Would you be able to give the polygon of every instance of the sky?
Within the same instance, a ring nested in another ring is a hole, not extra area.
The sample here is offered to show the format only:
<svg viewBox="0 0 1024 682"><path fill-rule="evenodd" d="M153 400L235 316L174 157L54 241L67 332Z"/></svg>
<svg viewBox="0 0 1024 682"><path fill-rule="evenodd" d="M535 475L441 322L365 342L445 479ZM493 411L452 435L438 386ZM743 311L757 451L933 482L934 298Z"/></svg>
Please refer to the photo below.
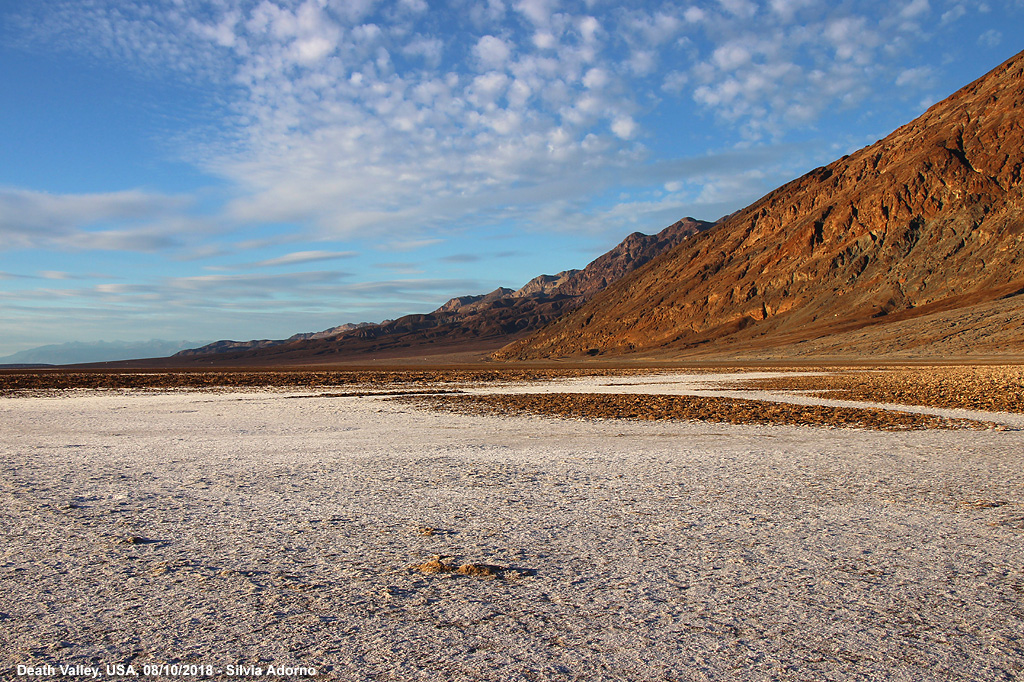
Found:
<svg viewBox="0 0 1024 682"><path fill-rule="evenodd" d="M0 17L0 355L45 344L105 340L267 338L432 310L451 297L519 286L538 274L582 267L635 230L651 234L685 216L714 221L817 166L872 143L1024 48L1024 0L696 0L676 3L534 0L3 0Z"/></svg>

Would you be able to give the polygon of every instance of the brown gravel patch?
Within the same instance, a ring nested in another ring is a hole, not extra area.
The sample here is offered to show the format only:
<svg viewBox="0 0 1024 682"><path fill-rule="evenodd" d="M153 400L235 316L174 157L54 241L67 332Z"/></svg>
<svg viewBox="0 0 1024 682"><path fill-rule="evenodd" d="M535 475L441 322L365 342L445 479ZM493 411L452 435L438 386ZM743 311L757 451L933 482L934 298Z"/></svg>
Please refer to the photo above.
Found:
<svg viewBox="0 0 1024 682"><path fill-rule="evenodd" d="M819 397L838 399L937 407L1024 413L1024 366L967 366L962 367L924 367L889 369L877 371L845 371L841 373L818 376L804 376L794 375L768 379L744 380L741 385L730 387L757 390L800 390Z"/></svg>
<svg viewBox="0 0 1024 682"><path fill-rule="evenodd" d="M26 391L81 389L195 389L276 387L287 388L314 388L358 385L381 386L426 386L458 384L482 384L500 382L532 382L577 377L650 373L644 370L632 371L591 369L527 369L503 370L340 371L193 371L151 372L67 371L61 370L0 372L0 395L8 395Z"/></svg>
<svg viewBox="0 0 1024 682"><path fill-rule="evenodd" d="M549 394L410 396L394 399L448 411L475 414L530 414L576 418L590 418L639 420L685 420L745 424L800 425L867 428L880 430L943 429L985 429L997 427L991 423L869 408L846 408L811 405L801 405L719 397L554 393Z"/></svg>

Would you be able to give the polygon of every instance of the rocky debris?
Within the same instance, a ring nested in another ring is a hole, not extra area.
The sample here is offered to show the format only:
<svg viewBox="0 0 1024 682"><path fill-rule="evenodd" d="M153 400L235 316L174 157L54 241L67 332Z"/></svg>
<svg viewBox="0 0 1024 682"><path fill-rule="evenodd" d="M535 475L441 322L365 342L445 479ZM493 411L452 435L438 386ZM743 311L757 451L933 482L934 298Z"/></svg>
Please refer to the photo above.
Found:
<svg viewBox="0 0 1024 682"><path fill-rule="evenodd" d="M799 391L822 397L872 402L989 411L1024 413L1024 366L923 366L908 368L892 368L885 370L848 370L840 373L817 376L792 375L778 378L748 380L742 383L741 388L773 391L786 390Z"/></svg>
<svg viewBox="0 0 1024 682"><path fill-rule="evenodd" d="M513 578L533 573L530 571L521 571L493 564L479 563L464 563L456 565L454 557L436 555L430 559L421 563L410 566L409 569L427 575L451 574L471 577L488 579L507 578Z"/></svg>
<svg viewBox="0 0 1024 682"><path fill-rule="evenodd" d="M508 570L504 567L490 564L476 563L464 563L455 572L460 575L482 578L495 578L504 577Z"/></svg>
<svg viewBox="0 0 1024 682"><path fill-rule="evenodd" d="M978 429L994 428L994 424L965 419L950 419L936 416L869 408L851 408L796 404L716 397L630 394L626 395L570 393L544 394L474 395L436 396L397 399L455 412L487 414L528 414L589 419L662 420L685 420L739 424L789 425L867 428L881 430L900 430L933 428Z"/></svg>
<svg viewBox="0 0 1024 682"><path fill-rule="evenodd" d="M444 557L437 555L432 558L419 564L412 565L409 569L428 575L454 572L455 568L451 561L452 557Z"/></svg>
<svg viewBox="0 0 1024 682"><path fill-rule="evenodd" d="M1000 500L996 501L985 499L978 499L966 505L978 509L988 509L1001 507L1009 504L1006 500Z"/></svg>
<svg viewBox="0 0 1024 682"><path fill-rule="evenodd" d="M129 535L119 539L118 542L122 544L138 545L145 544L153 544L160 543L160 541L144 537L143 536Z"/></svg>
<svg viewBox="0 0 1024 682"><path fill-rule="evenodd" d="M941 311L961 310L1024 292L1024 52L929 109L925 114L874 144L796 179L678 246L653 264L619 279L578 310L532 336L509 345L493 356L504 360L637 353L714 354L722 348L755 350L789 345ZM1007 336L1010 351L1024 349L1024 329Z"/></svg>
<svg viewBox="0 0 1024 682"><path fill-rule="evenodd" d="M502 369L489 370L432 370L330 371L187 371L122 372L110 371L80 372L64 371L0 372L0 395L9 395L27 391L56 391L72 389L110 390L115 389L171 389L304 388L312 388L357 385L383 387L411 385L436 387L431 393L457 383L471 384L516 381L541 381L559 378L646 372L650 370L554 369ZM365 390L349 394L374 395Z"/></svg>
<svg viewBox="0 0 1024 682"><path fill-rule="evenodd" d="M277 371L81 372L48 371L26 372L0 372L0 396L55 392L77 389L102 390L146 389L153 390L193 390L267 388L302 389L353 386L361 390L321 392L318 397L348 397L437 395L459 390L458 386L511 382L532 382L589 376L619 376L650 373L650 369L600 368L595 368L389 371ZM737 390L799 391L828 398L937 407L1024 413L1024 366L947 366L895 367L880 369L832 368L825 374L811 376L796 374L766 379L750 379L729 388ZM713 370L686 369L694 374Z"/></svg>

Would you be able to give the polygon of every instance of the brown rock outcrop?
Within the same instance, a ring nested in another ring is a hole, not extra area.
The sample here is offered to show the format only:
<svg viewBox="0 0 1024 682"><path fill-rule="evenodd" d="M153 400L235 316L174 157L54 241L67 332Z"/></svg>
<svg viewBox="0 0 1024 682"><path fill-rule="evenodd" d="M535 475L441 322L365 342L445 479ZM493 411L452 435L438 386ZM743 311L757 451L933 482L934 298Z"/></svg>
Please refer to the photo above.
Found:
<svg viewBox="0 0 1024 682"><path fill-rule="evenodd" d="M770 348L937 312L962 309L1024 292L1024 197L1021 180L1024 151L1024 52L934 106L917 119L874 144L792 181L604 290L588 304L549 327L498 352L497 358L512 359L657 351L680 355L740 348Z"/></svg>
<svg viewBox="0 0 1024 682"><path fill-rule="evenodd" d="M558 287L557 292L565 295L582 296L589 299L614 282L656 257L661 255L698 234L709 229L713 224L687 217L653 235L636 232L629 235L613 249L594 260L583 270L573 271Z"/></svg>

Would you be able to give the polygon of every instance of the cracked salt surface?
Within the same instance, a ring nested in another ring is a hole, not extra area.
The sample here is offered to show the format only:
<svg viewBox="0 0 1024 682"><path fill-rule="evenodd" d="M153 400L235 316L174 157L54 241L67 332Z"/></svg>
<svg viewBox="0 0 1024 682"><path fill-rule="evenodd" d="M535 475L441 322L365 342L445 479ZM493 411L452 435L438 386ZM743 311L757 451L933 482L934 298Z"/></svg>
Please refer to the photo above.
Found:
<svg viewBox="0 0 1024 682"><path fill-rule="evenodd" d="M873 431L660 422L588 421L434 413L371 396L286 398L309 393L74 393L65 397L0 399L0 675L11 679L16 665L171 662L315 666L326 680L1010 680L1024 675L1024 431ZM437 556L513 569L508 580L447 574L425 575L408 568ZM552 381L545 390L570 390Z"/></svg>

